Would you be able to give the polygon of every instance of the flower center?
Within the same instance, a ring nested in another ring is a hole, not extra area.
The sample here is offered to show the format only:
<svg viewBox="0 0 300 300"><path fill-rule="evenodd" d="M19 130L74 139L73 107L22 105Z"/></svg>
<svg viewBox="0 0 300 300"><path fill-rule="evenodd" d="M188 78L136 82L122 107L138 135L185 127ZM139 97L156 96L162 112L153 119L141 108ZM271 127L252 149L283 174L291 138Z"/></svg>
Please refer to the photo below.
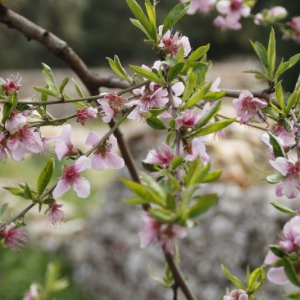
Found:
<svg viewBox="0 0 300 300"><path fill-rule="evenodd" d="M64 169L63 179L68 181L70 184L74 184L73 183L76 179L80 177L80 176L77 170L76 171L76 166L74 165L73 165L69 166L70 167Z"/></svg>

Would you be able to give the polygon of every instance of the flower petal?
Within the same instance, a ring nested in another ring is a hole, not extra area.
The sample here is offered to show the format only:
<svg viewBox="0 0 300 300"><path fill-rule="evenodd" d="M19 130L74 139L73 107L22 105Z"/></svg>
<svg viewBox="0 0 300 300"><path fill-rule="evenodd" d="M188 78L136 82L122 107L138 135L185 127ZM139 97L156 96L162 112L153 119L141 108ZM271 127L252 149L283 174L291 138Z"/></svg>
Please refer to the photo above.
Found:
<svg viewBox="0 0 300 300"><path fill-rule="evenodd" d="M70 189L70 185L68 181L66 180L59 180L53 192L53 196L55 199L59 198L66 192Z"/></svg>
<svg viewBox="0 0 300 300"><path fill-rule="evenodd" d="M73 188L75 192L76 192L78 197L83 198L85 198L89 196L90 192L90 185L89 181L85 178L78 178L74 181L73 186Z"/></svg>

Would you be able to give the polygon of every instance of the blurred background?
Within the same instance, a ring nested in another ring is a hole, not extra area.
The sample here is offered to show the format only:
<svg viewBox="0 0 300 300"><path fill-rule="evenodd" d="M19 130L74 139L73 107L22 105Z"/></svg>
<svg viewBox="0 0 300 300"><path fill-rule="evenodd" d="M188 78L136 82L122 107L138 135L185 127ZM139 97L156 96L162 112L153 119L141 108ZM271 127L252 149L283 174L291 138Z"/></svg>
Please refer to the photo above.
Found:
<svg viewBox="0 0 300 300"><path fill-rule="evenodd" d="M152 284L144 264L149 262L154 269L162 270L161 254L155 248L137 253L138 241L136 234L140 226L138 211L132 217L132 208L126 208L117 202L126 197L126 192L115 182L110 190L109 186L116 176L128 176L125 169L121 175L114 172L89 172L85 175L91 182L93 188L90 199L78 199L72 190L61 199L68 217L67 223L51 227L47 226L45 214L38 214L37 208L28 215L28 229L30 242L22 252L13 253L8 249L0 248L0 300L19 300L34 280L42 283L48 261L58 263L61 267L61 274L71 281L70 289L56 296L58 300L63 299L120 299L162 299L163 291ZM223 141L222 147L210 140L208 151L214 151L214 164L226 169L222 182L212 188L221 194L221 205L202 219L203 228L193 232L183 247L189 246L189 254L183 255L184 270L193 275L191 281L198 294L209 300L217 299L229 284L220 271L220 262L230 261L235 271L242 276L245 266L258 267L267 250L266 244L274 242L276 230L280 230L284 221L283 216L271 210L268 201L263 204L262 200L274 197L274 186L261 185L256 178L261 177L252 166L260 166L266 157L260 157L264 147L258 143L260 132L234 125L227 133L228 141ZM50 31L67 42L82 58L89 67L100 73L109 74L106 57L118 56L123 64L151 65L157 59L150 47L142 42L144 37L139 30L131 25L129 18L133 18L125 0L33 0L13 0L6 3L8 7ZM251 74L240 74L246 69L260 68L249 41L261 41L265 46L271 28L254 26L252 19L242 20L243 30L223 32L213 26L212 21L217 15L215 11L206 16L198 15L184 17L175 27L188 36L193 49L206 44L212 44L207 57L213 61L212 71L208 76L210 81L221 75L223 88L256 89L265 87L263 82L255 80ZM65 64L34 41L28 41L21 34L0 24L0 77L6 78L12 73L19 72L23 77L20 97L29 98L35 93L31 85L44 85L41 73L41 61L52 67L59 83L66 76L77 77L65 68ZM46 157L33 157L19 163L9 161L0 167L0 186L14 186L25 180L34 186L36 177L46 163ZM126 124L124 131L138 161L142 160L157 138L142 125L132 130L131 124ZM253 14L267 7L278 5L286 7L290 14L287 19L300 14L299 0L265 0L257 2ZM5 216L8 220L28 204L1 189L0 194L0 205L9 202L9 208ZM282 41L280 32L276 31L278 61L282 56L286 59L299 52L300 46L292 41ZM106 127L90 123L84 128L77 126L73 133L73 139L77 146L84 147L82 136L86 137L91 129L105 133ZM158 20L162 23L165 16L178 1L174 0L161 0L157 6ZM299 74L299 63L285 74L284 87L288 90L293 89ZM45 129L45 135L60 135L61 128ZM274 222L274 227L270 228L261 221L265 215ZM210 252L210 257L201 258L193 265L195 255L200 256ZM55 178L60 176L61 164L57 162ZM246 194L249 200L245 207L239 204ZM223 250L221 255L215 245L221 241ZM274 293L271 299L280 299L278 289ZM228 115L234 116L234 111L227 110ZM254 189L249 188L254 182L258 186ZM147 142L141 142L146 134ZM197 288L200 281L202 288ZM250 227L255 222L256 227Z"/></svg>

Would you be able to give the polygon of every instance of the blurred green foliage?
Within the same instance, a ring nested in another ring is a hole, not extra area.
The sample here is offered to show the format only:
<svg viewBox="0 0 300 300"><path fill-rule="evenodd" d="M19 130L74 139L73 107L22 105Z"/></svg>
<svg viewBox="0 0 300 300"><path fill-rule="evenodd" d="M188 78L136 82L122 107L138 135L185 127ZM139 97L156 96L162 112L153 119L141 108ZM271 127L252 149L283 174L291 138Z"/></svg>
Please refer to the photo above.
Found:
<svg viewBox="0 0 300 300"><path fill-rule="evenodd" d="M67 278L71 285L65 290L55 295L56 300L92 300L92 297L84 296L78 285L72 281L71 268L69 264L61 254L46 251L38 246L32 245L23 249L22 252L13 252L8 248L0 247L0 258L1 256L0 265L0 300L11 300L22 299L32 283L37 282L43 284L48 263L51 262L59 265L60 269L60 275Z"/></svg>

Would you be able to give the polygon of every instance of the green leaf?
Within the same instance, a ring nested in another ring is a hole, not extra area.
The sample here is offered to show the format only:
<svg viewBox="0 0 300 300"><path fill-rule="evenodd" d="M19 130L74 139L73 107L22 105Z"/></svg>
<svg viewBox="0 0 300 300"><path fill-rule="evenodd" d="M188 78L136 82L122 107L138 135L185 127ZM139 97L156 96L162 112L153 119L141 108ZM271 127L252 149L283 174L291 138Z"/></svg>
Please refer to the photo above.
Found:
<svg viewBox="0 0 300 300"><path fill-rule="evenodd" d="M218 179L219 179L222 174L222 170L218 170L214 171L208 174L207 175L203 180L202 183L206 183L214 181Z"/></svg>
<svg viewBox="0 0 300 300"><path fill-rule="evenodd" d="M179 157L175 157L172 162L172 169L176 169L179 165L180 166L183 161L184 161L184 157L182 156L177 156Z"/></svg>
<svg viewBox="0 0 300 300"><path fill-rule="evenodd" d="M181 62L177 64L172 67L171 68L168 73L167 78L168 78L168 82L171 82L179 75L185 64L184 62Z"/></svg>
<svg viewBox="0 0 300 300"><path fill-rule="evenodd" d="M207 175L209 171L210 167L210 163L209 163L202 165L199 157L196 159L191 163L186 175L184 179L185 179L186 187L190 186L197 183L201 183Z"/></svg>
<svg viewBox="0 0 300 300"><path fill-rule="evenodd" d="M275 173L270 175L269 174L266 178L266 181L271 184L275 184L284 180L285 178L286 177L279 173Z"/></svg>
<svg viewBox="0 0 300 300"><path fill-rule="evenodd" d="M275 158L280 157L286 157L286 155L283 148L279 138L272 134L273 133L268 132L268 133L270 137L270 144L272 145Z"/></svg>
<svg viewBox="0 0 300 300"><path fill-rule="evenodd" d="M55 199L51 198L50 198L43 200L43 204L51 204L51 203L55 202Z"/></svg>
<svg viewBox="0 0 300 300"><path fill-rule="evenodd" d="M60 93L63 94L64 89L65 87L68 83L70 78L66 77L68 78L65 78L62 82L62 83L59 88Z"/></svg>
<svg viewBox="0 0 300 300"><path fill-rule="evenodd" d="M165 197L166 197L165 193L162 188L162 186L158 183L151 177L145 173L142 173L141 176L141 183L145 185L148 189L148 193L152 191L151 196L155 198L156 198L158 203L164 203Z"/></svg>
<svg viewBox="0 0 300 300"><path fill-rule="evenodd" d="M190 96L193 92L196 84L197 76L192 72L192 68L191 68L188 70L187 77L185 84L185 89L182 97L182 101L185 102Z"/></svg>
<svg viewBox="0 0 300 300"><path fill-rule="evenodd" d="M277 245L269 245L270 250L277 256L281 258L285 256L285 252Z"/></svg>
<svg viewBox="0 0 300 300"><path fill-rule="evenodd" d="M147 78L147 79L157 83L161 85L165 85L164 81L153 72L145 69L141 67L132 65L130 65L130 68L137 74L142 77Z"/></svg>
<svg viewBox="0 0 300 300"><path fill-rule="evenodd" d="M50 67L43 63L42 62L43 71L43 75L46 82L49 87L50 90L54 93L57 98L60 98L61 96L60 90L59 89L56 83L54 76Z"/></svg>
<svg viewBox="0 0 300 300"><path fill-rule="evenodd" d="M294 266L290 259L286 257L285 257L283 258L282 258L284 270L286 275L291 283L299 287L300 287L300 280Z"/></svg>
<svg viewBox="0 0 300 300"><path fill-rule="evenodd" d="M296 92L293 93L289 96L288 101L286 106L286 110L285 111L287 115L288 113L289 115L290 111L294 105L295 104L299 101L298 96Z"/></svg>
<svg viewBox="0 0 300 300"><path fill-rule="evenodd" d="M296 215L297 213L293 210L287 207L273 202L274 203L271 203L276 209L282 212L292 215Z"/></svg>
<svg viewBox="0 0 300 300"><path fill-rule="evenodd" d="M213 92L208 92L203 98L203 100L209 101L213 101L218 100L224 97L227 94L224 92L219 91L215 91Z"/></svg>
<svg viewBox="0 0 300 300"><path fill-rule="evenodd" d="M130 18L131 23L136 27L141 30L144 34L148 36L148 33L141 23L141 22L135 19L132 19ZM154 42L153 40L152 45Z"/></svg>
<svg viewBox="0 0 300 300"><path fill-rule="evenodd" d="M162 121L155 117L148 117L146 120L147 124L152 128L156 130L163 130L167 129L167 128Z"/></svg>
<svg viewBox="0 0 300 300"><path fill-rule="evenodd" d="M241 280L231 274L227 267L225 265L221 264L222 271L225 276L237 287L240 289L243 289L244 288L242 283Z"/></svg>
<svg viewBox="0 0 300 300"><path fill-rule="evenodd" d="M16 107L18 102L18 95L16 91L14 91L10 96L6 103L3 106L3 115L2 122L4 125L6 121L10 115Z"/></svg>
<svg viewBox="0 0 300 300"><path fill-rule="evenodd" d="M172 216L169 210L154 208L150 208L148 211L149 215L155 219L161 222L170 223L174 222L174 216Z"/></svg>
<svg viewBox="0 0 300 300"><path fill-rule="evenodd" d="M267 51L263 45L261 43L257 42L253 43L254 42L250 41L252 46L254 49L261 62L266 73L267 74L269 74L269 68L268 64Z"/></svg>
<svg viewBox="0 0 300 300"><path fill-rule="evenodd" d="M166 111L166 108L162 107L164 108L153 108L148 110L149 113L152 113L150 114L156 117L158 116L165 111Z"/></svg>
<svg viewBox="0 0 300 300"><path fill-rule="evenodd" d="M39 176L37 184L37 189L38 195L41 195L44 191L49 183L52 177L54 170L54 159L52 158L50 158L42 171Z"/></svg>
<svg viewBox="0 0 300 300"><path fill-rule="evenodd" d="M284 99L281 83L280 81L276 86L275 90L276 98L280 107L280 108L284 110L285 106L284 103Z"/></svg>
<svg viewBox="0 0 300 300"><path fill-rule="evenodd" d="M263 269L264 268L256 268L250 275L248 281L247 287L247 291L251 294L255 293L263 284L265 280L265 273Z"/></svg>
<svg viewBox="0 0 300 300"><path fill-rule="evenodd" d="M225 128L231 124L236 120L234 119L228 119L224 120L218 121L214 123L201 128L193 134L192 135L193 137L206 135L217 132Z"/></svg>
<svg viewBox="0 0 300 300"><path fill-rule="evenodd" d="M71 80L73 81L76 91L80 98L84 98L84 96L79 86L75 80L75 79L72 78Z"/></svg>
<svg viewBox="0 0 300 300"><path fill-rule="evenodd" d="M2 187L12 193L13 195L17 195L18 196L23 195L24 190L19 188L11 187Z"/></svg>
<svg viewBox="0 0 300 300"><path fill-rule="evenodd" d="M268 59L269 75L271 80L274 80L274 74L276 59L276 46L275 33L273 28L271 28L271 32L269 38L268 48L267 55Z"/></svg>
<svg viewBox="0 0 300 300"><path fill-rule="evenodd" d="M33 86L34 90L35 90L45 95L51 96L53 97L57 97L56 94L47 88L39 87L37 86Z"/></svg>
<svg viewBox="0 0 300 300"><path fill-rule="evenodd" d="M191 54L186 61L186 64L189 65L189 64L198 60L202 58L208 51L210 47L210 44L206 44L208 45L202 46L198 48L193 52Z"/></svg>
<svg viewBox="0 0 300 300"><path fill-rule="evenodd" d="M141 205L149 203L148 201L137 196L133 197L132 197L125 200L123 202L128 205Z"/></svg>
<svg viewBox="0 0 300 300"><path fill-rule="evenodd" d="M154 276L150 270L148 271L151 278L157 283L165 288L171 288L174 283L173 284L173 280L171 280L171 281L166 278L161 278L157 276Z"/></svg>
<svg viewBox="0 0 300 300"><path fill-rule="evenodd" d="M148 15L149 21L151 25L152 29L152 33L156 36L152 35L152 40L153 38L156 42L157 37L157 33L156 26L157 28L156 22L156 18L155 5L152 6L149 0L146 0L145 2L146 10Z"/></svg>
<svg viewBox="0 0 300 300"><path fill-rule="evenodd" d="M185 14L189 7L190 3L191 2L187 2L185 3L181 3L176 5L169 13L166 18L164 22L162 34L162 36L178 22L180 18L182 18Z"/></svg>
<svg viewBox="0 0 300 300"><path fill-rule="evenodd" d="M216 194L208 194L206 195L193 197L198 202L184 210L184 215L188 215L188 218L194 218L198 217L206 212L212 207L216 205L218 201L218 195Z"/></svg>
<svg viewBox="0 0 300 300"><path fill-rule="evenodd" d="M186 101L185 107L188 108L195 105L198 101L202 100L209 90L211 86L211 82L210 84L199 90L194 93L187 102Z"/></svg>
<svg viewBox="0 0 300 300"><path fill-rule="evenodd" d="M149 38L155 39L155 34L157 34L153 31L153 27L152 24L151 24L141 8L138 3L134 0L126 0L126 1L132 12L137 19L141 24L144 29L144 30Z"/></svg>
<svg viewBox="0 0 300 300"><path fill-rule="evenodd" d="M218 113L221 108L221 100L218 100L210 107L202 117L199 122L198 122L196 126L196 130L201 128L205 125Z"/></svg>
<svg viewBox="0 0 300 300"><path fill-rule="evenodd" d="M29 199L33 199L32 195L31 190L27 183L26 184L25 182L24 193L25 198Z"/></svg>
<svg viewBox="0 0 300 300"><path fill-rule="evenodd" d="M284 60L282 59L277 69L275 76L277 78L281 75L287 70L292 67L299 61L300 57L300 53L293 56L286 62L282 61Z"/></svg>
<svg viewBox="0 0 300 300"><path fill-rule="evenodd" d="M8 203L6 203L2 205L0 209L0 218L2 216L8 206Z"/></svg>

